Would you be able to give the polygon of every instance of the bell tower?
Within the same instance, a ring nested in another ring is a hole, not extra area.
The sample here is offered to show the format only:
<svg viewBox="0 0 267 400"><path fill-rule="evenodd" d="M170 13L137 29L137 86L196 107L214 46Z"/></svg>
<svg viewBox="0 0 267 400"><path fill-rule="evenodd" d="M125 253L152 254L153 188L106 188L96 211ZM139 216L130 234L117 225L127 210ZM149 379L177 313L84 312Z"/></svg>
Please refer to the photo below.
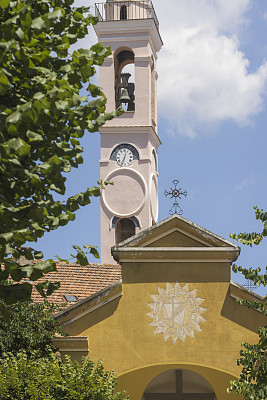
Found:
<svg viewBox="0 0 267 400"><path fill-rule="evenodd" d="M157 97L156 93L157 73L156 67L157 55L162 46L162 42L159 32L159 25L151 0L129 1L120 1L106 0L106 3L95 3L96 15L100 21L94 27L100 43L111 47L112 55L106 58L100 69L100 85L107 97L107 112L111 112L121 104L125 111L123 115L108 122L100 128L101 142L100 176L103 181L112 181L113 185L109 185L102 191L101 202L101 263L114 263L111 253L111 247L158 222L158 161L157 150L161 143L158 136L157 119Z"/></svg>

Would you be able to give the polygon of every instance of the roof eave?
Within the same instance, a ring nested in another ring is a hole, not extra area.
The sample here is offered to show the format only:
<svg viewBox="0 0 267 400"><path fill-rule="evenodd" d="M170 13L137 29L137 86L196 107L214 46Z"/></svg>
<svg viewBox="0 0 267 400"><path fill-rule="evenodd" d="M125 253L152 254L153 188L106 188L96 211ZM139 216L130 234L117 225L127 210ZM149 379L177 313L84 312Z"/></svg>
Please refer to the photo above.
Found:
<svg viewBox="0 0 267 400"><path fill-rule="evenodd" d="M236 261L240 253L240 249L238 246L234 247L169 247L136 247L136 248L116 246L112 248L112 254L115 260L119 262L156 262L223 262L223 263Z"/></svg>

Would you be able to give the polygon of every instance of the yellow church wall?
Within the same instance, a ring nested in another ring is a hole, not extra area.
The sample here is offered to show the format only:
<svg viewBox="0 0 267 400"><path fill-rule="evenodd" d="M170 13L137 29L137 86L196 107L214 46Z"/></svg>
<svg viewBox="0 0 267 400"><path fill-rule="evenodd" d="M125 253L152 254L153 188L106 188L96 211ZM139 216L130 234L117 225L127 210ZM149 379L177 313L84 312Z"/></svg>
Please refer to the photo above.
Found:
<svg viewBox="0 0 267 400"><path fill-rule="evenodd" d="M238 357L242 342L257 342L257 328L265 323L264 319L257 311L247 309L236 304L236 300L230 296L230 263L189 263L165 262L156 263L129 263L122 266L122 296L83 316L65 327L69 334L87 336L89 340L89 355L96 361L102 357L106 369L113 369L120 377L121 386L126 388L132 395L132 400L140 400L140 391L144 390L145 386L137 389L133 383L135 374L141 374L144 379L144 385L154 373L154 367L147 367L157 365L159 369L169 368L170 364L180 369L184 365L201 369L200 373L204 376L202 371L212 371L207 376L207 380L214 386L211 380L214 373L214 379L217 383L216 392L222 393L222 386L225 392L231 378L240 374L235 362ZM174 344L170 337L165 343L161 334L154 334L155 326L149 326L153 319L147 315L151 310L148 304L153 302L151 295L158 295L158 287L165 290L167 281L173 285L178 281L181 287L189 283L189 291L197 290L196 296L204 300L201 306L207 310L201 315L206 319L200 325L202 332L195 332L195 337L186 337L184 341L178 339ZM224 395L220 393L218 400L224 400ZM144 371L144 375L139 371Z"/></svg>
<svg viewBox="0 0 267 400"><path fill-rule="evenodd" d="M154 365L131 371L118 377L119 384L117 388L118 391L122 391L127 387L127 392L131 399L141 399L145 389L154 377L167 370L172 369L189 369L199 374L209 382L213 388L217 398L217 400L240 400L243 398L234 393L228 394L226 391L230 381L237 378L221 370L217 370L213 368L209 368L201 365L189 364L184 363L182 364L176 364ZM135 385L137 381L139 385Z"/></svg>
<svg viewBox="0 0 267 400"><path fill-rule="evenodd" d="M172 243L179 243L179 247L205 247L205 244L204 244L185 235L177 231L175 231L166 236L165 236L159 240L155 241L151 244L148 244L148 247L170 247L171 242Z"/></svg>

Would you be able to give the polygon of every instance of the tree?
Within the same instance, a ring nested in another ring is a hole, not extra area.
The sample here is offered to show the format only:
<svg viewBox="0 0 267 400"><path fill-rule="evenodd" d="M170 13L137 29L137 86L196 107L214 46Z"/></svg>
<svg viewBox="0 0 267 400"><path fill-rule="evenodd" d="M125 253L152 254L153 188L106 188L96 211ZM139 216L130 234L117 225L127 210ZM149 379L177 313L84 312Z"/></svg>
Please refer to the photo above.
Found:
<svg viewBox="0 0 267 400"><path fill-rule="evenodd" d="M80 207L89 204L91 196L99 196L102 184L74 195L61 202L55 200L55 194L65 195L65 174L83 162L80 140L86 131L93 132L98 131L99 127L119 113L104 114L106 99L100 88L88 82L95 73L95 66L101 65L111 51L98 43L89 49L70 50L70 46L74 44L88 33L88 26L97 22L96 18L88 14L89 9L85 7L73 8L73 0L0 0L0 197L0 297L8 304L30 299L34 282L49 272L57 269L54 260L31 263L33 259L42 260L43 253L22 245L28 242L35 242L47 232L67 224L75 219L75 211ZM42 296L50 295L59 285L47 281L34 285ZM75 246L77 253L77 262L83 265L89 263L81 247ZM85 246L87 251L98 257L97 250L91 246ZM6 285L7 280L11 277L16 285ZM23 266L20 262L21 257L27 260ZM85 96L80 96L81 88L86 92Z"/></svg>
<svg viewBox="0 0 267 400"><path fill-rule="evenodd" d="M237 365L242 366L242 371L238 380L232 381L228 391L230 392L234 390L245 398L245 400L267 400L267 326L259 328L259 343L256 344L242 343L243 348L240 352L241 358L237 360ZM237 241L238 241L245 245L259 245L267 235L267 212L264 212L258 208L254 207L257 220L260 220L263 224L262 232L232 234L230 236ZM234 272L241 272L245 278L251 280L254 284L266 286L267 284L267 273L261 274L261 268L251 268L248 269L234 264L233 269ZM239 304L260 311L263 315L267 316L267 296L266 294L262 301L258 301L238 300Z"/></svg>
<svg viewBox="0 0 267 400"><path fill-rule="evenodd" d="M0 315L0 359L3 357L4 353L11 353L16 355L23 350L28 357L34 354L37 358L48 356L52 352L58 350L53 346L52 341L56 334L65 335L60 327L56 326L53 314L61 309L60 307L48 302L46 299L43 303L19 302L11 306L12 313L10 313L10 318L8 322Z"/></svg>
<svg viewBox="0 0 267 400"><path fill-rule="evenodd" d="M48 358L38 359L29 357L23 352L15 356L9 354L0 361L0 400L18 399L23 400L71 400L75 399L92 400L122 400L127 399L125 393L119 392L114 393L116 382L116 378L113 372L105 372L101 362L95 364L90 358L84 359L82 363L72 362L67 356L64 363L53 354Z"/></svg>

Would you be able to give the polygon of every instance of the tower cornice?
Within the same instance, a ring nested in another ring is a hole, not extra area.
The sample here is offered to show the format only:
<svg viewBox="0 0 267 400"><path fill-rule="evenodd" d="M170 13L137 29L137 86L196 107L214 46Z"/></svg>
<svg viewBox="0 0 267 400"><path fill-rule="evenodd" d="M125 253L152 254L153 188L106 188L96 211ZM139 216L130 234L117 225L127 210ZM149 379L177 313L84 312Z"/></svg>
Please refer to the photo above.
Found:
<svg viewBox="0 0 267 400"><path fill-rule="evenodd" d="M156 147L160 146L162 143L155 130L152 126L116 126L110 127L105 125L100 128L99 129L99 133L102 134L150 134L154 140L155 142Z"/></svg>
<svg viewBox="0 0 267 400"><path fill-rule="evenodd" d="M107 43L118 41L123 41L128 42L132 40L139 40L150 39L156 52L160 51L163 44L161 36L155 23L154 19L129 20L103 21L98 22L94 27L94 29L100 42L105 45Z"/></svg>

